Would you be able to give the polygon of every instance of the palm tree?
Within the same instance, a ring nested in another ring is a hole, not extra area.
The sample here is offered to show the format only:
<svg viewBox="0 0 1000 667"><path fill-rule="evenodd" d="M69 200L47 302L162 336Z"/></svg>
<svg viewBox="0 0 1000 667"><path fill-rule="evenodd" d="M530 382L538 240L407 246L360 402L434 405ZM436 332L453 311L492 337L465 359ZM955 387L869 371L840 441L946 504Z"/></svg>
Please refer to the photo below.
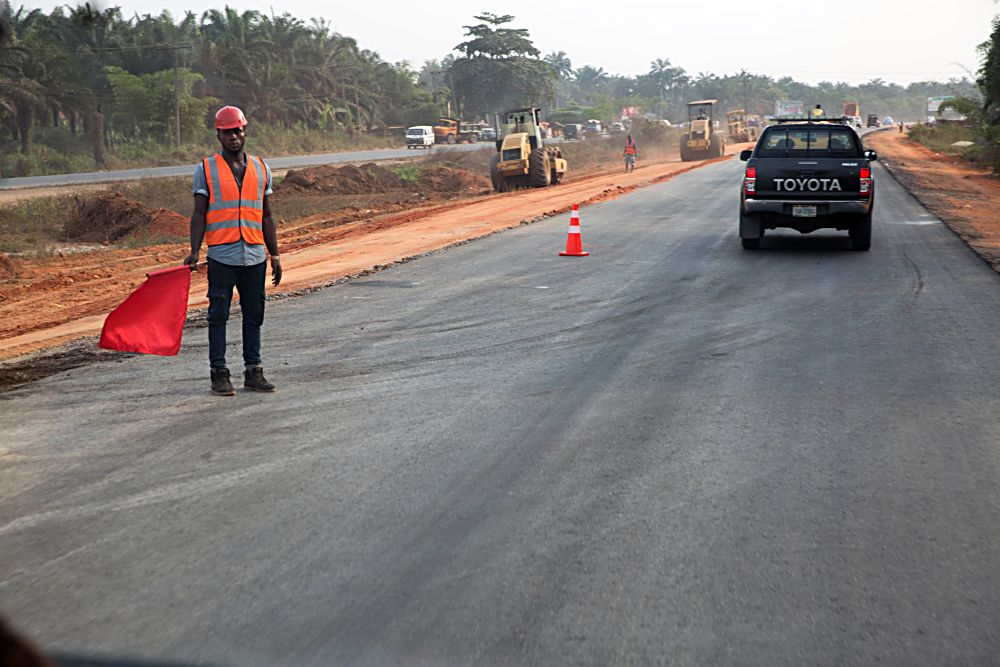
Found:
<svg viewBox="0 0 1000 667"><path fill-rule="evenodd" d="M563 50L557 52L553 52L544 57L543 61L551 66L556 73L558 79L554 88L554 99L552 100L553 106L558 107L560 104L560 90L568 81L573 73L571 62L567 55Z"/></svg>
<svg viewBox="0 0 1000 667"><path fill-rule="evenodd" d="M649 75L656 83L656 87L660 101L660 113L664 114L666 101L677 87L685 86L690 81L683 68L672 66L670 60L658 58L651 62Z"/></svg>
<svg viewBox="0 0 1000 667"><path fill-rule="evenodd" d="M57 74L59 62L58 54L46 48L44 37L45 16L39 9L29 11L22 7L15 12L7 1L0 8L0 105L14 117L15 129L21 152L26 155L31 150L33 129L36 119L43 118L50 110L56 118L60 105L56 90L51 84L55 81L53 75Z"/></svg>
<svg viewBox="0 0 1000 667"><path fill-rule="evenodd" d="M581 91L585 96L592 97L603 92L604 86L608 80L609 76L602 68L597 68L587 65L575 71L575 80Z"/></svg>
<svg viewBox="0 0 1000 667"><path fill-rule="evenodd" d="M573 71L571 61L564 51L560 51L550 53L543 58L544 61L553 67L560 79L568 79L573 75Z"/></svg>

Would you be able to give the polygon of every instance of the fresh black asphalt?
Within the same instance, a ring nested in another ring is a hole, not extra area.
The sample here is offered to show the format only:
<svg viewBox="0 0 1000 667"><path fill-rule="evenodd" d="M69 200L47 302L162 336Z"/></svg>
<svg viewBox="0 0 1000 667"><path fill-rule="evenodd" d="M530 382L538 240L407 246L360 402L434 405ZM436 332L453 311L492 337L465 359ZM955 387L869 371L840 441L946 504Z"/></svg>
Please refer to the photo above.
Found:
<svg viewBox="0 0 1000 667"><path fill-rule="evenodd" d="M450 249L303 297L269 303L265 325L265 368L279 393L209 396L205 329L189 330L179 358L123 357L66 372L0 395L0 607L50 650L235 665L554 665L559 664L906 665L991 664L1000 656L1000 350L1000 278L879 168L872 251L851 252L845 232L769 233L758 252L742 250L735 228L740 163L731 159L580 211L586 258L562 258L568 217L561 216ZM233 367L238 372L238 317L231 325Z"/></svg>

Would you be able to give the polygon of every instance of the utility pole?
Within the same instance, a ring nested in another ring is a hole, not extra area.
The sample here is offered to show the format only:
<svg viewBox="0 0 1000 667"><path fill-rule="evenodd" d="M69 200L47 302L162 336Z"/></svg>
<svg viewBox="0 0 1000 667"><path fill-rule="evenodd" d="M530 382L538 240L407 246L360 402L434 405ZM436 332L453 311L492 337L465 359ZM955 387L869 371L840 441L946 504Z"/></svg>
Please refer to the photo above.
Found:
<svg viewBox="0 0 1000 667"><path fill-rule="evenodd" d="M741 70L740 75L743 89L744 105L744 117L749 114L747 86L748 80L748 74L745 70Z"/></svg>
<svg viewBox="0 0 1000 667"><path fill-rule="evenodd" d="M175 101L175 130L176 146L179 150L181 147L180 110L179 80L178 59L178 49L174 49L173 53L174 57L174 67Z"/></svg>
<svg viewBox="0 0 1000 667"><path fill-rule="evenodd" d="M446 73L450 83L451 93L451 97L455 103L455 114L456 116L461 114L461 110L459 107L458 97L455 89L454 78L451 68L449 68ZM448 110L449 116L452 116L451 102L449 100L449 106Z"/></svg>

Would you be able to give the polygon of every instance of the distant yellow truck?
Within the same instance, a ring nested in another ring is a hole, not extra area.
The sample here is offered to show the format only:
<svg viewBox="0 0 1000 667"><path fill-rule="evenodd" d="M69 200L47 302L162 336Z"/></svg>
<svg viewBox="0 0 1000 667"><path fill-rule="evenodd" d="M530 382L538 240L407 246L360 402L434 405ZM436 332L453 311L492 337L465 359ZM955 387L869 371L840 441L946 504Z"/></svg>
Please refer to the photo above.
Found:
<svg viewBox="0 0 1000 667"><path fill-rule="evenodd" d="M436 144L452 144L465 142L474 143L482 140L483 130L489 125L481 122L465 122L456 118L442 117L433 128Z"/></svg>

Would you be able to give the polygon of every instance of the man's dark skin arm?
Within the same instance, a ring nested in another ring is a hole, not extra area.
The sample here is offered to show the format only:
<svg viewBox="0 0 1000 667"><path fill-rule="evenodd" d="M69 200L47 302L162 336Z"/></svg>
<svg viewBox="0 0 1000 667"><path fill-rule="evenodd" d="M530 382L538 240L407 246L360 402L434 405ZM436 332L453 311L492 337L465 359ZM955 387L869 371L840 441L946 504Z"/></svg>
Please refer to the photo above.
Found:
<svg viewBox="0 0 1000 667"><path fill-rule="evenodd" d="M276 225L272 216L269 196L265 195L263 199L263 210L262 229L266 247L271 258L272 284L277 287L280 283L282 278L282 269L279 256L276 229Z"/></svg>
<svg viewBox="0 0 1000 667"><path fill-rule="evenodd" d="M183 264L193 266L197 264L199 257L201 245L206 231L207 221L208 198L201 194L194 194L194 211L191 218L190 225L190 241L191 251L188 257L184 260Z"/></svg>

